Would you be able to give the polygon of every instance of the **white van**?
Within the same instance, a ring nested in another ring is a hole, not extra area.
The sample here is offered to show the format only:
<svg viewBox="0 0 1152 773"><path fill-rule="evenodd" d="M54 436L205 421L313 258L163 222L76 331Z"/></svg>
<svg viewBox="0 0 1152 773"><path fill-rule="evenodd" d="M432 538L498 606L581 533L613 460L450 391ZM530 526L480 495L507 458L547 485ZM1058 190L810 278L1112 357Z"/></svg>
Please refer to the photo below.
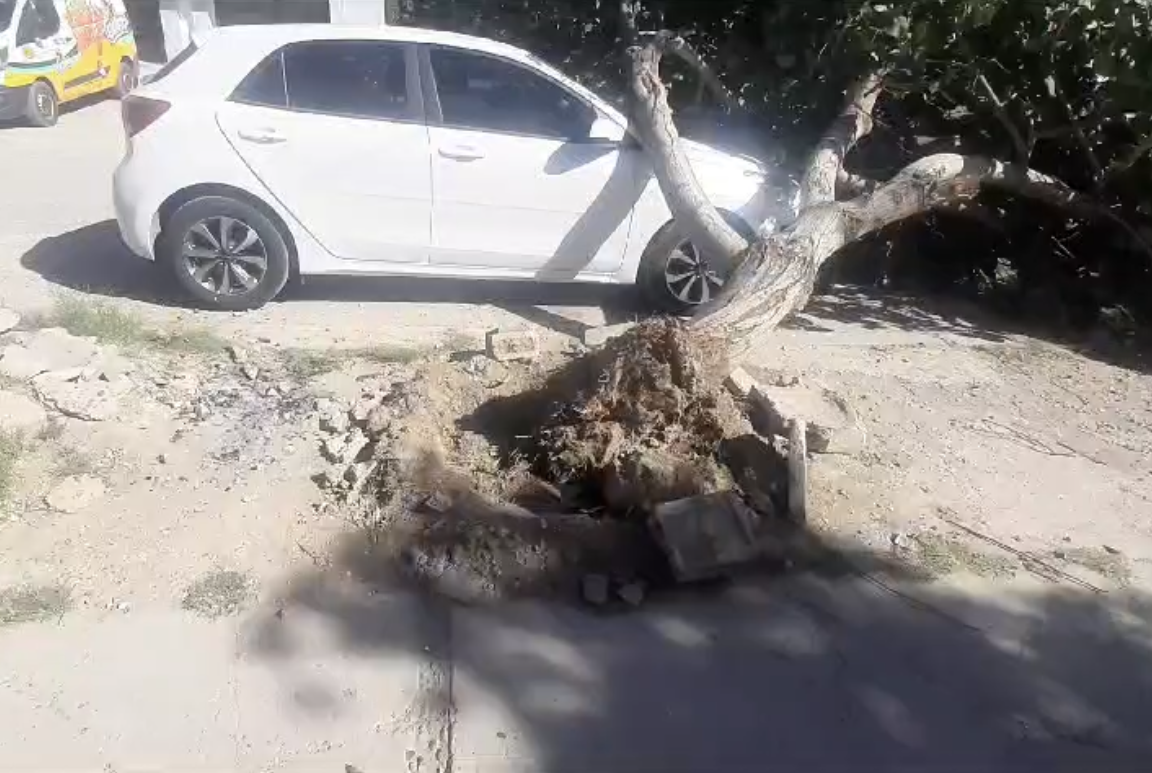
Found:
<svg viewBox="0 0 1152 773"><path fill-rule="evenodd" d="M137 47L123 0L0 0L0 121L23 117L36 126L50 126L56 123L60 104L91 94L108 90L126 94L135 86L137 75Z"/></svg>

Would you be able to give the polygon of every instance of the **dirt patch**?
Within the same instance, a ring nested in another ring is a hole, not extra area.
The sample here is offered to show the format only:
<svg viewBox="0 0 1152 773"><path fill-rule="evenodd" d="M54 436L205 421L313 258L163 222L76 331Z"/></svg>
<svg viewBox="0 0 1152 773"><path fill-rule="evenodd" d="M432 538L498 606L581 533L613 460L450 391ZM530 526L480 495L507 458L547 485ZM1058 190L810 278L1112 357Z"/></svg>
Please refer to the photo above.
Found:
<svg viewBox="0 0 1152 773"><path fill-rule="evenodd" d="M959 572L967 573L986 578L1011 578L1020 567L1020 563L1010 556L978 550L959 537L931 532L922 532L911 537L913 545L912 558L915 565L920 567L932 577L940 577Z"/></svg>

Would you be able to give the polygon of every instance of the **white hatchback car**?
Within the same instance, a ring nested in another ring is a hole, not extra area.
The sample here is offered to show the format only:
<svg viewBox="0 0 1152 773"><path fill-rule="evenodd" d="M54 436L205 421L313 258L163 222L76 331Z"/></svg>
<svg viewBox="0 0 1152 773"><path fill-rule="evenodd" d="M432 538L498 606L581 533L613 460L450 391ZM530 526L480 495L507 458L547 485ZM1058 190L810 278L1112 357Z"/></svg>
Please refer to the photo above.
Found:
<svg viewBox="0 0 1152 773"><path fill-rule="evenodd" d="M207 306L230 310L255 308L275 297L292 275L404 275L639 284L656 307L680 313L709 299L725 279L727 265L703 258L679 235L644 152L628 133L626 118L608 103L525 51L491 40L413 28L344 28L325 24L220 28L176 58L122 102L127 151L113 178L115 205L122 239L134 253L168 265L186 290ZM709 198L742 233L758 230L773 214L762 164L685 140L686 153Z"/></svg>

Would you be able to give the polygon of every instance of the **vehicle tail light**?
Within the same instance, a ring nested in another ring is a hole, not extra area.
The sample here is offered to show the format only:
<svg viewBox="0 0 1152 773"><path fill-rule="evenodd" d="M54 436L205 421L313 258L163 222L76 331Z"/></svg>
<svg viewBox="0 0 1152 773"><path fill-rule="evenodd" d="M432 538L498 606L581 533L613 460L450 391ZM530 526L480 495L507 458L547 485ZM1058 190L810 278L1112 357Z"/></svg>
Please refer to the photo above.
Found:
<svg viewBox="0 0 1152 773"><path fill-rule="evenodd" d="M121 107L122 117L125 132L128 138L132 138L152 124L168 111L171 105L166 101L131 95L122 99Z"/></svg>

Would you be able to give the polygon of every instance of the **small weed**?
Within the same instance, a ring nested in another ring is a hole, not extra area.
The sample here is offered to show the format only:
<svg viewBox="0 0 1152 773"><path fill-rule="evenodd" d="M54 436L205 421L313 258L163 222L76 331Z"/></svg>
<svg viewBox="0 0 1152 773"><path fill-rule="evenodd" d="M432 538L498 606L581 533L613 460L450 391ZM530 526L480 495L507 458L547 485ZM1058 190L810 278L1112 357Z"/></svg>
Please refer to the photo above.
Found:
<svg viewBox="0 0 1152 773"><path fill-rule="evenodd" d="M1010 557L979 551L953 537L927 532L912 536L916 545L917 561L934 576L942 576L963 570L984 578L1004 578L1014 576L1017 566L1016 562Z"/></svg>
<svg viewBox="0 0 1152 773"><path fill-rule="evenodd" d="M11 496L16 486L16 466L24 450L25 445L23 436L19 433L0 429L0 504L6 503Z"/></svg>
<svg viewBox="0 0 1152 773"><path fill-rule="evenodd" d="M1064 560L1081 566L1121 585L1127 585L1131 579L1131 570L1125 557L1118 553L1111 553L1101 548L1083 547L1081 548L1072 548L1062 551Z"/></svg>
<svg viewBox="0 0 1152 773"><path fill-rule="evenodd" d="M305 381L336 370L340 368L343 360L332 351L320 351L305 349L288 349L283 354L285 369L291 377L299 381Z"/></svg>
<svg viewBox="0 0 1152 773"><path fill-rule="evenodd" d="M48 422L39 431L36 435L36 440L46 442L57 440L63 436L65 429L65 425L63 421L55 418L50 418Z"/></svg>
<svg viewBox="0 0 1152 773"><path fill-rule="evenodd" d="M59 585L25 586L0 589L0 625L6 625L61 617L71 606L70 594L67 588Z"/></svg>
<svg viewBox="0 0 1152 773"><path fill-rule="evenodd" d="M40 322L42 326L60 327L77 336L92 337L105 342L123 345L137 344L146 338L147 332L142 322L134 315L116 308L110 304L90 301L70 296L62 296L56 299L53 309Z"/></svg>
<svg viewBox="0 0 1152 773"><path fill-rule="evenodd" d="M203 576L186 589L182 604L184 609L206 617L214 618L235 614L242 609L250 594L250 581L243 573L230 570L215 570Z"/></svg>
<svg viewBox="0 0 1152 773"><path fill-rule="evenodd" d="M191 327L175 332L167 333L151 332L147 337L147 341L157 347L188 354L213 355L222 353L227 348L227 341L207 329L198 327Z"/></svg>
<svg viewBox="0 0 1152 773"><path fill-rule="evenodd" d="M445 336L442 343L443 348L450 353L469 352L485 349L483 345L478 346L478 341L476 337L458 331L454 331Z"/></svg>
<svg viewBox="0 0 1152 773"><path fill-rule="evenodd" d="M54 461L53 471L57 477L65 477L91 474L97 471L97 466L91 457L78 449L70 446L60 448Z"/></svg>
<svg viewBox="0 0 1152 773"><path fill-rule="evenodd" d="M395 363L400 364L409 364L421 358L426 353L419 348L393 345L379 345L351 350L351 355L367 361L379 364Z"/></svg>
<svg viewBox="0 0 1152 773"><path fill-rule="evenodd" d="M62 295L57 299L51 312L38 321L40 327L62 327L72 335L91 337L103 342L128 347L149 347L191 354L215 354L223 351L227 343L209 330L197 327L184 328L173 333L149 329L142 320L133 313L119 309L109 304Z"/></svg>

